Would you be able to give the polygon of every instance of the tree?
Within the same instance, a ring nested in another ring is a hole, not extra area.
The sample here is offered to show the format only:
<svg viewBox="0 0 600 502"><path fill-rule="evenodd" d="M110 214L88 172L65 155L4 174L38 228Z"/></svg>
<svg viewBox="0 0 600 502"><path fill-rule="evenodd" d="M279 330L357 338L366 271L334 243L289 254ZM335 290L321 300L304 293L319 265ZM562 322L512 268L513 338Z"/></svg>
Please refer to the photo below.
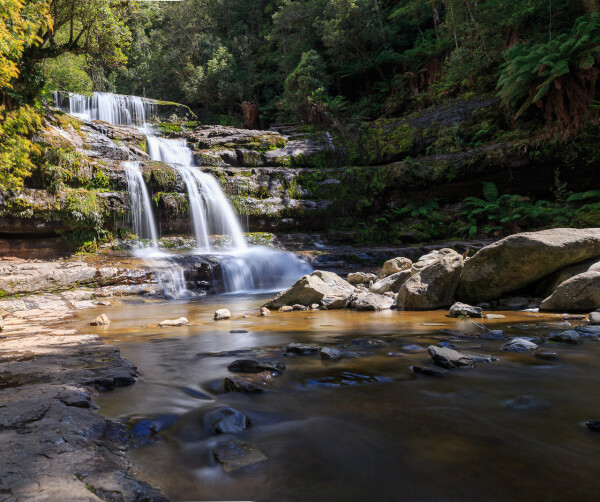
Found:
<svg viewBox="0 0 600 502"><path fill-rule="evenodd" d="M6 90L12 87L12 81L18 77L20 72L18 67L20 59L26 49L43 42L39 34L43 30L52 30L53 23L49 13L49 3L44 0L31 0L27 2L20 0L3 0L0 4L0 58L0 88L3 94L3 104L6 104Z"/></svg>

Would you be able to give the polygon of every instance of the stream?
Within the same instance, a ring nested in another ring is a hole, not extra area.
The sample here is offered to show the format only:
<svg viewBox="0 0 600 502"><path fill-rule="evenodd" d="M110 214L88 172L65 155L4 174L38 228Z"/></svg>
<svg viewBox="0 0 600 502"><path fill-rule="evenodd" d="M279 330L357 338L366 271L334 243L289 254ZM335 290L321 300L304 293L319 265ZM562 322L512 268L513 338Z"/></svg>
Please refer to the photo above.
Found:
<svg viewBox="0 0 600 502"><path fill-rule="evenodd" d="M255 313L266 297L258 295L225 295L192 300L149 302L123 299L112 308L90 312L90 318L105 311L113 323L101 333L106 342L120 346L123 356L137 365L141 376L136 385L100 394L96 401L102 414L126 419L142 435L132 452L138 476L159 488L172 500L353 501L432 500L595 500L600 486L597 467L600 456L600 436L585 429L583 421L600 417L598 357L600 344L586 336L582 345L543 344L542 349L560 354L561 362L542 361L529 353L502 353L502 340L464 338L451 342L464 352L496 355L500 360L474 368L450 371L442 378L418 376L411 371L411 365L432 366L427 351L411 352L410 345L426 346L452 338L440 330L451 329L474 335L482 332L473 323L447 318L447 311L401 312L306 311L257 317ZM286 371L270 380L271 392L252 394L223 391L223 379L231 375L226 366L236 359L274 358L287 364ZM566 325L559 315L504 311L505 319L482 321L490 328L504 330L505 337L545 335ZM255 444L269 460L228 474L211 453L216 444L233 438ZM252 421L245 431L233 434L212 434L203 421L208 412L220 406L233 407ZM314 343L346 350L347 357L337 362L322 360L319 355L285 356L284 347L291 342ZM184 316L194 325L172 328L156 328L158 321ZM135 424L144 419L160 432L148 439ZM232 320L212 321L216 308L230 308Z"/></svg>

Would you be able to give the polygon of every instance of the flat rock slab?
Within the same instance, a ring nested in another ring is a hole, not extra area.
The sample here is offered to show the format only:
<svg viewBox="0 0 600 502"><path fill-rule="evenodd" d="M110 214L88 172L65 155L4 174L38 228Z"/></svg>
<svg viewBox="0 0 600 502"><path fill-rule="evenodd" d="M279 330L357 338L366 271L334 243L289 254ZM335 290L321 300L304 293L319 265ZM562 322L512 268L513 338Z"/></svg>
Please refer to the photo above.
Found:
<svg viewBox="0 0 600 502"><path fill-rule="evenodd" d="M223 465L223 469L227 472L233 472L238 470L244 468L264 462L269 459L256 446L248 442L236 441L229 441L231 442L221 443L213 448L213 453L218 461Z"/></svg>
<svg viewBox="0 0 600 502"><path fill-rule="evenodd" d="M304 355L309 354L313 354L321 350L321 346L314 344L291 343L287 345L285 349L286 353L291 354Z"/></svg>
<svg viewBox="0 0 600 502"><path fill-rule="evenodd" d="M267 382L271 378L271 374L268 370L263 372L250 375L243 375L226 377L224 381L224 388L225 392L257 393L265 392L270 390L270 387Z"/></svg>
<svg viewBox="0 0 600 502"><path fill-rule="evenodd" d="M262 360L262 361L246 359L242 359L234 361L227 366L227 369L232 372L251 373L260 373L267 371L276 374L283 372L286 368L285 364L279 361L273 360Z"/></svg>

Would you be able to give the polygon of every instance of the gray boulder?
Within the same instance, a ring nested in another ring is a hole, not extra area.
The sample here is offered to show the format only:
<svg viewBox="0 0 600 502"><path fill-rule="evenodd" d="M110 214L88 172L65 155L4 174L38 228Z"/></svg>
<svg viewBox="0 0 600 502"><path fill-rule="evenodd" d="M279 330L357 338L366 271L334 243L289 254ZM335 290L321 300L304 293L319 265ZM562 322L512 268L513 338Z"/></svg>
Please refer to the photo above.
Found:
<svg viewBox="0 0 600 502"><path fill-rule="evenodd" d="M396 304L397 308L408 310L425 310L451 306L464 264L462 256L451 249L443 249L424 256L411 267L413 274L401 287L397 295Z"/></svg>
<svg viewBox="0 0 600 502"><path fill-rule="evenodd" d="M456 302L450 307L449 314L450 318L456 318L460 316L466 316L480 318L482 317L483 309L479 307L474 307L460 302Z"/></svg>
<svg viewBox="0 0 600 502"><path fill-rule="evenodd" d="M600 260L596 259L593 259L580 264L574 265L560 270L542 280L536 287L536 296L545 298L551 295L557 288L562 283L582 273L593 271L600 272Z"/></svg>
<svg viewBox="0 0 600 502"><path fill-rule="evenodd" d="M576 276L560 284L552 294L541 303L540 310L587 311L600 308L600 271L590 271Z"/></svg>
<svg viewBox="0 0 600 502"><path fill-rule="evenodd" d="M412 261L410 259L402 257L396 257L385 262L381 271L378 277L380 279L384 278L402 271L410 269L412 265Z"/></svg>
<svg viewBox="0 0 600 502"><path fill-rule="evenodd" d="M377 277L375 274L362 272L356 272L354 273L349 273L347 276L347 281L351 284L355 285L364 284L368 285L372 282L377 281Z"/></svg>
<svg viewBox="0 0 600 502"><path fill-rule="evenodd" d="M302 277L292 286L278 295L273 299L268 302L265 306L271 309L276 309L285 306L298 304L308 306L317 303L329 309L345 308L351 296L356 292L356 288L352 285L332 272L320 271L317 270L310 274Z"/></svg>
<svg viewBox="0 0 600 502"><path fill-rule="evenodd" d="M372 292L378 294L384 294L389 292L396 293L400 290L400 288L408 278L410 278L412 274L410 268L405 270L397 272L384 278L379 280L372 285L369 289Z"/></svg>
<svg viewBox="0 0 600 502"><path fill-rule="evenodd" d="M575 330L568 330L566 331L552 334L549 338L552 342L571 344L578 344L582 342L580 334Z"/></svg>
<svg viewBox="0 0 600 502"><path fill-rule="evenodd" d="M449 369L465 367L474 367L474 360L469 356L448 348L433 346L434 345L428 347L429 354L436 365Z"/></svg>
<svg viewBox="0 0 600 502"><path fill-rule="evenodd" d="M394 302L391 298L385 296L372 293L359 293L359 294L350 299L349 306L353 309L359 311L378 311L387 310L391 308Z"/></svg>
<svg viewBox="0 0 600 502"><path fill-rule="evenodd" d="M538 232L529 232L512 235L482 249L466 262L457 292L457 297L466 302L476 302L495 299L506 293L518 290L534 283L556 271L571 265L595 258L600 257L600 229L554 229Z"/></svg>
<svg viewBox="0 0 600 502"><path fill-rule="evenodd" d="M535 350L539 348L536 344L530 341L523 338L514 338L507 342L500 348L504 351L511 352L524 352L531 351Z"/></svg>

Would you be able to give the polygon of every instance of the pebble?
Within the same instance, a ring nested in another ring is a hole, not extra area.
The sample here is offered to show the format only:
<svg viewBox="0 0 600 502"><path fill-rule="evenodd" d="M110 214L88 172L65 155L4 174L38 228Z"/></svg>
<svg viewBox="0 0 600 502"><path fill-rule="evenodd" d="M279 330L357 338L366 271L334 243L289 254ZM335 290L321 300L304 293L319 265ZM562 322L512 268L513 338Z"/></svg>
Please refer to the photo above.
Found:
<svg viewBox="0 0 600 502"><path fill-rule="evenodd" d="M570 330L562 332L551 334L549 338L551 341L559 343L574 344L582 343L581 337L579 333L575 330Z"/></svg>
<svg viewBox="0 0 600 502"><path fill-rule="evenodd" d="M560 361L561 357L557 354L553 352L543 351L536 351L534 354L535 357L541 360L548 361Z"/></svg>
<svg viewBox="0 0 600 502"><path fill-rule="evenodd" d="M335 361L340 360L343 358L343 354L340 350L333 348L325 347L320 350L320 355L322 359Z"/></svg>
<svg viewBox="0 0 600 502"><path fill-rule="evenodd" d="M231 314L229 310L227 309L218 309L214 314L214 320L224 320L229 319L231 318Z"/></svg>
<svg viewBox="0 0 600 502"><path fill-rule="evenodd" d="M513 338L502 346L501 350L505 351L514 352L525 352L535 350L539 348L536 344L530 341L523 338Z"/></svg>

